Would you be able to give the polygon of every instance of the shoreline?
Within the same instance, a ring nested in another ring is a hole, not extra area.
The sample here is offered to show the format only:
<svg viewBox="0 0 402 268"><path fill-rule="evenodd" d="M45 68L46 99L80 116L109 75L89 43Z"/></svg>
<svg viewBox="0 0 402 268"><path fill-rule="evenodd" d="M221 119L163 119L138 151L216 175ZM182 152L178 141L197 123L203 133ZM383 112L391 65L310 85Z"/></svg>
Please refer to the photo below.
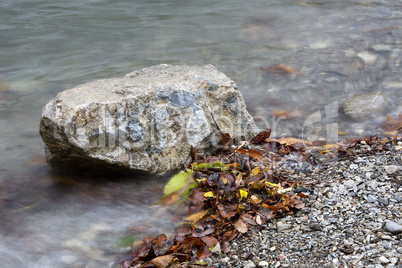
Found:
<svg viewBox="0 0 402 268"><path fill-rule="evenodd" d="M402 250L401 233L389 233L384 224L389 221L402 228L402 190L401 186L402 172L401 135L387 141L374 137L356 140L343 151L345 157L333 159L312 171L304 171L293 166L286 171L289 179L297 179L302 190L305 207L293 214L280 218L275 218L262 224L252 224L245 233L239 235L229 242L231 250L225 254L223 248L213 248L212 255L202 260L209 267L313 267L368 267L372 268L395 267L401 263ZM182 262L179 267L194 267L194 255L189 262Z"/></svg>

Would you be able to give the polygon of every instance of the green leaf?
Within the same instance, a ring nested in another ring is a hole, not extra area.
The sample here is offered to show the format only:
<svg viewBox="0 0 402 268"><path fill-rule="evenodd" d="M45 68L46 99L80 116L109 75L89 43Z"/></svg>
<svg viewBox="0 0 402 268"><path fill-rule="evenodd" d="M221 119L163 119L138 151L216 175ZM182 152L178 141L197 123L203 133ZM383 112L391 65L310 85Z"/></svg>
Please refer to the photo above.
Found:
<svg viewBox="0 0 402 268"><path fill-rule="evenodd" d="M221 161L217 161L213 163L201 163L194 166L192 167L195 169L202 169L207 168L205 169L214 168L220 168L222 170L229 170L229 167L225 166Z"/></svg>
<svg viewBox="0 0 402 268"><path fill-rule="evenodd" d="M121 248L123 248L128 247L134 243L134 238L131 236L126 236L120 239L115 243L116 247Z"/></svg>
<svg viewBox="0 0 402 268"><path fill-rule="evenodd" d="M187 171L181 171L173 176L171 178L165 186L164 189L164 196L177 192L182 189L185 188L190 188L190 187L194 185L192 184L188 187L188 180L193 172L192 170L187 169Z"/></svg>

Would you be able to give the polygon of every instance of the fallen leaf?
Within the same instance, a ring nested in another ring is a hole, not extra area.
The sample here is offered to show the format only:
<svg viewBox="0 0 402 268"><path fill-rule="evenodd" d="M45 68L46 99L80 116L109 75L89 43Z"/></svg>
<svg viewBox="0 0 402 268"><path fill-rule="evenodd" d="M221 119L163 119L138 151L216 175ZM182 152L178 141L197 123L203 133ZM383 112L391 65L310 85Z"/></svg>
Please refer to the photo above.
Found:
<svg viewBox="0 0 402 268"><path fill-rule="evenodd" d="M46 163L47 163L45 158L41 156L34 156L30 158L26 163L26 164L31 165L46 165Z"/></svg>
<svg viewBox="0 0 402 268"><path fill-rule="evenodd" d="M235 150L239 153L247 156L251 158L255 159L259 161L263 161L264 159L263 155L259 152L253 149L236 148Z"/></svg>
<svg viewBox="0 0 402 268"><path fill-rule="evenodd" d="M0 91L5 91L8 87L8 86L5 80L1 79L0 80Z"/></svg>
<svg viewBox="0 0 402 268"><path fill-rule="evenodd" d="M178 191L189 185L187 185L188 183L187 182L193 172L193 171L188 169L187 171L181 171L175 175L171 177L171 178L165 186L164 190L164 194L165 196Z"/></svg>
<svg viewBox="0 0 402 268"><path fill-rule="evenodd" d="M266 140L269 142L272 141L277 142L281 144L285 144L290 145L298 143L300 143L304 144L308 146L312 146L314 145L310 142L306 140L290 137L282 137L284 138L274 139L270 139Z"/></svg>
<svg viewBox="0 0 402 268"><path fill-rule="evenodd" d="M254 204L258 204L262 202L262 201L256 194L252 194L254 195L250 196L250 201Z"/></svg>
<svg viewBox="0 0 402 268"><path fill-rule="evenodd" d="M203 259L208 258L212 256L212 252L210 250L207 246L204 246L203 248L197 251L197 258L199 259Z"/></svg>
<svg viewBox="0 0 402 268"><path fill-rule="evenodd" d="M219 242L215 237L211 236L204 236L206 237L202 237L201 240L205 243L208 248L209 248L213 247L219 243Z"/></svg>
<svg viewBox="0 0 402 268"><path fill-rule="evenodd" d="M400 114L397 119L393 119L393 118L388 116L385 123L380 126L387 131L395 131L402 127L402 114Z"/></svg>
<svg viewBox="0 0 402 268"><path fill-rule="evenodd" d="M247 198L248 194L248 192L244 190L240 189L239 191L240 195L240 199Z"/></svg>
<svg viewBox="0 0 402 268"><path fill-rule="evenodd" d="M261 172L261 168L257 166L258 167L256 167L253 169L251 171L249 176L251 177L256 175L260 173Z"/></svg>
<svg viewBox="0 0 402 268"><path fill-rule="evenodd" d="M175 204L181 200L182 196L176 193L172 193L170 194L165 196L160 199L158 203L164 206L169 206Z"/></svg>
<svg viewBox="0 0 402 268"><path fill-rule="evenodd" d="M285 119L289 119L301 116L302 115L300 111L295 110L291 111L287 110L283 110L281 111L274 111L270 114L274 117L281 117Z"/></svg>
<svg viewBox="0 0 402 268"><path fill-rule="evenodd" d="M201 211L193 214L187 217L186 220L187 220L194 223L198 221L206 215L209 211L210 210L203 210L205 211Z"/></svg>
<svg viewBox="0 0 402 268"><path fill-rule="evenodd" d="M254 220L252 216L249 214L245 214L241 216L241 219L246 223L252 225L257 225L257 224Z"/></svg>
<svg viewBox="0 0 402 268"><path fill-rule="evenodd" d="M250 142L250 143L255 144L260 144L265 142L265 140L269 138L271 133L271 129L270 128L266 128L255 136Z"/></svg>
<svg viewBox="0 0 402 268"><path fill-rule="evenodd" d="M207 198L210 197L215 197L213 192L211 191L207 192L202 195Z"/></svg>
<svg viewBox="0 0 402 268"><path fill-rule="evenodd" d="M270 73L280 75L298 75L299 73L296 69L290 66L283 64L277 64L267 67L261 67L259 68L267 73Z"/></svg>
<svg viewBox="0 0 402 268"><path fill-rule="evenodd" d="M240 218L232 225L241 233L246 233L248 229L248 228L245 222Z"/></svg>
<svg viewBox="0 0 402 268"><path fill-rule="evenodd" d="M171 261L175 258L174 254L167 254L169 255L165 255L157 257L151 260L150 263L154 264L157 268L164 268L168 266Z"/></svg>
<svg viewBox="0 0 402 268"><path fill-rule="evenodd" d="M261 226L262 222L260 215L257 214L256 218L256 222L259 226L260 224Z"/></svg>

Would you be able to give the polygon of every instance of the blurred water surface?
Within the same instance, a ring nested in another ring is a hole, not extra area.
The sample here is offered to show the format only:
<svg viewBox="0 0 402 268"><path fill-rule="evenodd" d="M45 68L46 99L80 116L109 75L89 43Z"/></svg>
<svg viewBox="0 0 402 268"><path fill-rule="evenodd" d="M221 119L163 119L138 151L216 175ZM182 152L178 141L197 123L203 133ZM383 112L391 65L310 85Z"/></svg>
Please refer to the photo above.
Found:
<svg viewBox="0 0 402 268"><path fill-rule="evenodd" d="M395 1L304 1L270 0L240 1L236 0L212 1L103 1L99 0L43 1L5 0L0 2L0 172L0 257L3 267L104 267L112 265L121 251L117 242L129 234L166 232L171 229L170 215L153 205L162 191L163 179L127 181L119 178L98 180L72 177L52 173L44 161L43 145L37 131L42 107L59 92L85 82L103 78L120 77L131 71L160 63L181 64L213 64L236 82L244 96L249 109L261 127L270 126L275 136L287 135L302 136L304 122L317 111L324 119L307 129L312 137L326 137L326 123L337 123L342 137L347 137L377 133L386 116L395 116L401 113L401 28L402 6ZM346 99L358 94L381 90L388 100L384 112L373 117L350 122L340 114L325 114L325 107L340 107ZM259 68L282 63L293 68L298 73L288 75L268 73ZM284 110L290 119L277 119Z"/></svg>

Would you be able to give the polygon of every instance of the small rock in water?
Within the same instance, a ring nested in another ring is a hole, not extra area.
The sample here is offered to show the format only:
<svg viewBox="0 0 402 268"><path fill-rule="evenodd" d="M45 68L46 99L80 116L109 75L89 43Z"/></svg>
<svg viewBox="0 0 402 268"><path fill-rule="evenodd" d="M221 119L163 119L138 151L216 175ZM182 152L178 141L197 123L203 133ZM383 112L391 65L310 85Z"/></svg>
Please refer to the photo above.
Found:
<svg viewBox="0 0 402 268"><path fill-rule="evenodd" d="M358 95L347 100L345 102L343 106L343 112L347 117L355 119L359 118L363 118L372 114L382 111L385 107L386 101L384 95L380 92L374 92L370 93Z"/></svg>
<svg viewBox="0 0 402 268"><path fill-rule="evenodd" d="M268 267L269 263L266 261L260 261L258 265L258 266L263 267Z"/></svg>
<svg viewBox="0 0 402 268"><path fill-rule="evenodd" d="M385 229L390 232L394 234L397 234L402 233L402 225L399 224L391 221L388 221L385 225Z"/></svg>
<svg viewBox="0 0 402 268"><path fill-rule="evenodd" d="M377 55L369 52L367 51L363 51L365 52L358 53L357 56L363 60L366 64L371 64L375 62L377 58Z"/></svg>

